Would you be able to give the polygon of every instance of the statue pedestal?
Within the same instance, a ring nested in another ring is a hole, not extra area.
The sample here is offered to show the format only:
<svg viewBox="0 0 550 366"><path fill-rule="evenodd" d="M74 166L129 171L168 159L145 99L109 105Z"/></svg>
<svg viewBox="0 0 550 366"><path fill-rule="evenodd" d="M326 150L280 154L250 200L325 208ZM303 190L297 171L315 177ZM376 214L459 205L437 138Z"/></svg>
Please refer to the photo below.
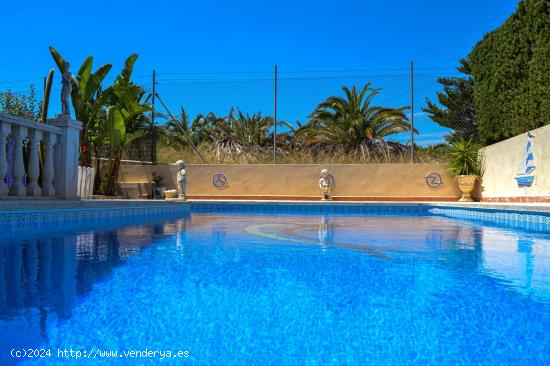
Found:
<svg viewBox="0 0 550 366"><path fill-rule="evenodd" d="M53 119L48 119L47 124L58 127L62 129L62 133L59 137L55 146L55 154L54 163L55 169L54 186L57 197L68 199L77 199L78 169L80 143L79 139L82 128L82 123L67 116L59 116Z"/></svg>

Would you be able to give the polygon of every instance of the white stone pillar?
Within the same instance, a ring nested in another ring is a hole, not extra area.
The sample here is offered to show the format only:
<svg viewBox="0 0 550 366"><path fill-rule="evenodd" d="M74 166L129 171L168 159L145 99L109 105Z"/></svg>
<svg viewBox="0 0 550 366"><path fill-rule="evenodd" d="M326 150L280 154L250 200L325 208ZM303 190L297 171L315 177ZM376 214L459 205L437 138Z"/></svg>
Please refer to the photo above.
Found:
<svg viewBox="0 0 550 366"><path fill-rule="evenodd" d="M13 185L10 187L9 194L15 196L22 196L26 195L26 187L22 184L22 179L25 173L23 155L23 143L27 135L27 127L12 125L12 136L14 140L14 153L13 160L12 173L14 180Z"/></svg>
<svg viewBox="0 0 550 366"><path fill-rule="evenodd" d="M55 196L55 190L52 183L54 179L54 147L57 141L57 135L53 133L46 133L43 140L46 146L45 149L45 158L43 176L43 182L42 195L45 196L51 197Z"/></svg>
<svg viewBox="0 0 550 366"><path fill-rule="evenodd" d="M65 117L59 117L57 118L48 120L48 124L62 128L62 133L59 137L55 148L54 171L55 169L54 185L57 197L68 199L77 199L78 170L79 148L79 143L80 131L83 125L78 121Z"/></svg>
<svg viewBox="0 0 550 366"><path fill-rule="evenodd" d="M5 176L6 178L8 168L7 159L6 149L7 145L7 138L10 133L11 129L10 125L4 122L0 122L0 196L6 196L9 192L9 188L4 181Z"/></svg>
<svg viewBox="0 0 550 366"><path fill-rule="evenodd" d="M38 182L40 172L39 161L39 150L40 142L42 138L42 131L34 130L29 131L29 160L27 170L28 182L27 191L27 195L32 196L40 196L42 192Z"/></svg>

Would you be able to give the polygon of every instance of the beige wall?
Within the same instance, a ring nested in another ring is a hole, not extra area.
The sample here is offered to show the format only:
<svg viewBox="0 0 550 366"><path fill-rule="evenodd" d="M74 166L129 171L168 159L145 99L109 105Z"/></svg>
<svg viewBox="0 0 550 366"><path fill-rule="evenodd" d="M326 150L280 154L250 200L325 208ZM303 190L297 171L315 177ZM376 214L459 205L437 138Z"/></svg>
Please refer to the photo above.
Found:
<svg viewBox="0 0 550 366"><path fill-rule="evenodd" d="M536 168L535 172L536 176L533 186L529 188L518 188L515 178L520 163L523 158L527 139L526 134L520 135L487 147L481 151L484 170L483 179L481 186L481 191L477 195L484 199L491 199L505 197L543 197L550 196L550 171L547 164L550 159L550 125L531 131L535 137L532 141Z"/></svg>
<svg viewBox="0 0 550 366"><path fill-rule="evenodd" d="M245 197L255 196L260 197L315 198L320 196L318 182L321 169L326 168L335 178L336 182L333 192L334 197L414 198L453 200L459 197L455 181L448 176L443 165L435 164L365 164L361 165L345 164L316 165L187 165L187 192L190 197ZM154 170L164 178L163 184L170 189L175 188L175 167L168 165L142 166L137 165L124 165L121 170L120 182L143 183L150 182L151 175ZM424 177L431 172L438 172L443 178L444 185L437 189L428 188ZM215 188L212 183L212 176L221 171L227 178L227 184L221 189Z"/></svg>

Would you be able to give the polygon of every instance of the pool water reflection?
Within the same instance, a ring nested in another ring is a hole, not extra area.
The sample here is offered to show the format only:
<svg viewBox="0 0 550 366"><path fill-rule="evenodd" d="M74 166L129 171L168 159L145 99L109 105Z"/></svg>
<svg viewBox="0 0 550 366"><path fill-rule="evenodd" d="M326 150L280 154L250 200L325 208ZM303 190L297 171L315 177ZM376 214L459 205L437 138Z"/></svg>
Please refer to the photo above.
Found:
<svg viewBox="0 0 550 366"><path fill-rule="evenodd" d="M164 222L153 222L146 225L132 225L94 231L80 231L59 229L46 232L26 233L15 236L5 236L0 238L0 366L15 362L6 350L23 347L31 347L49 342L48 329L71 316L71 311L80 298L85 297L92 289L94 285L109 278L117 266L123 265L128 258L139 253L145 247L185 229L186 219L181 217L174 225L168 225Z"/></svg>
<svg viewBox="0 0 550 366"><path fill-rule="evenodd" d="M7 351L15 347L49 347L121 349L188 349L191 361L218 364L293 364L307 360L320 363L431 364L466 364L533 365L549 363L550 295L550 237L544 233L534 233L433 216L395 215L248 214L238 212L226 213L192 213L190 217L92 230L59 230L52 232L34 232L0 239L0 365L15 363Z"/></svg>

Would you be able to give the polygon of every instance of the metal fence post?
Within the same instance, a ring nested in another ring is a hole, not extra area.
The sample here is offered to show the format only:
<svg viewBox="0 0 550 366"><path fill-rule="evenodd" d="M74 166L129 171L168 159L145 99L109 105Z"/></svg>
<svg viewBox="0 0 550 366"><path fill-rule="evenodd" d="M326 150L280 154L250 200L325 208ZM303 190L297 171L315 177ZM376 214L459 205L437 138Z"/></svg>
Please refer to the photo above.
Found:
<svg viewBox="0 0 550 366"><path fill-rule="evenodd" d="M277 128L277 65L274 65L274 118L273 116L274 122L274 126L273 145L273 164L276 164L276 150Z"/></svg>
<svg viewBox="0 0 550 366"><path fill-rule="evenodd" d="M151 136L150 159L152 163L156 163L156 139L155 116L155 105L156 83L156 72L157 71L153 70L152 77L152 102L151 107L152 105L151 116Z"/></svg>
<svg viewBox="0 0 550 366"><path fill-rule="evenodd" d="M411 141L410 154L411 164L415 163L414 162L414 81L413 66L413 62L411 59L410 64L410 95L411 123Z"/></svg>

